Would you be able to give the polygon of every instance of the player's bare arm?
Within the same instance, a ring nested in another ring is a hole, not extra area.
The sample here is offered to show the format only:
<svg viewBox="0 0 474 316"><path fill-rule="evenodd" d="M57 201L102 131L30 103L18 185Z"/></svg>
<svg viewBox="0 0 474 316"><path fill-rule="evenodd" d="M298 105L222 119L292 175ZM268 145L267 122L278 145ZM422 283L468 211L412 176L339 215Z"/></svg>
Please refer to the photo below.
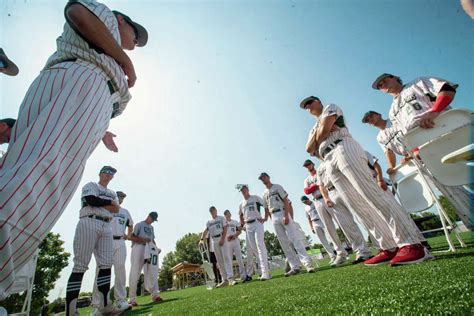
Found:
<svg viewBox="0 0 474 316"><path fill-rule="evenodd" d="M127 233L124 237L125 240L132 240L130 239L133 233L133 227L134 226L130 225L128 226L127 227Z"/></svg>
<svg viewBox="0 0 474 316"><path fill-rule="evenodd" d="M313 233L315 233L315 231L313 227L312 222L310 218L311 217L306 218L308 219L308 223L310 228Z"/></svg>
<svg viewBox="0 0 474 316"><path fill-rule="evenodd" d="M243 227L245 224L244 217L242 213L239 215L241 227Z"/></svg>
<svg viewBox="0 0 474 316"><path fill-rule="evenodd" d="M145 244L146 244L146 243L151 241L152 240L148 238L144 238L136 236L133 233L130 237L130 240L138 243Z"/></svg>
<svg viewBox="0 0 474 316"><path fill-rule="evenodd" d="M129 57L119 45L105 25L99 18L82 5L76 3L68 6L65 13L69 23L71 23L78 32L88 41L100 48L104 53L113 58L114 58L121 67L128 78L128 85L130 88L134 86L136 80L136 76L133 64Z"/></svg>
<svg viewBox="0 0 474 316"><path fill-rule="evenodd" d="M387 183L386 185L384 178L383 180L383 176L382 172L381 167L378 163L379 162L375 162L373 166L377 174L377 183L380 188L385 191L387 190Z"/></svg>
<svg viewBox="0 0 474 316"><path fill-rule="evenodd" d="M434 119L438 117L441 111L445 109L453 100L456 92L454 88L448 84L444 84L437 96L436 100L431 110L423 114L420 118L419 124L421 128L425 128L426 129L435 127Z"/></svg>
<svg viewBox="0 0 474 316"><path fill-rule="evenodd" d="M318 152L319 143L316 141L316 133L309 138L309 139L306 145L306 151L311 155L316 155L314 154Z"/></svg>
<svg viewBox="0 0 474 316"><path fill-rule="evenodd" d="M263 223L267 221L270 216L271 219L271 214L268 208L265 208L265 216L262 223Z"/></svg>
<svg viewBox="0 0 474 316"><path fill-rule="evenodd" d="M222 235L219 241L219 245L222 246L224 245L226 236L227 234L228 226L226 225L225 224Z"/></svg>
<svg viewBox="0 0 474 316"><path fill-rule="evenodd" d="M388 175L392 175L395 171L394 169L396 166L396 156L394 152L391 150L389 149L385 151L385 156L387 160L388 166L388 170L387 168L386 172Z"/></svg>
<svg viewBox="0 0 474 316"><path fill-rule="evenodd" d="M322 186L322 184L319 188L322 196L323 196L324 201L328 207L334 207L334 202L330 199L328 191L325 186Z"/></svg>
<svg viewBox="0 0 474 316"><path fill-rule="evenodd" d="M290 214L290 209L291 207L287 197L283 198L284 206L285 215L283 219L283 224L286 225L289 223L289 219L291 215Z"/></svg>
<svg viewBox="0 0 474 316"><path fill-rule="evenodd" d="M323 118L320 122L320 123L316 132L316 140L318 143L322 143L328 136L333 130L334 125L335 121L336 123L337 115L333 115Z"/></svg>

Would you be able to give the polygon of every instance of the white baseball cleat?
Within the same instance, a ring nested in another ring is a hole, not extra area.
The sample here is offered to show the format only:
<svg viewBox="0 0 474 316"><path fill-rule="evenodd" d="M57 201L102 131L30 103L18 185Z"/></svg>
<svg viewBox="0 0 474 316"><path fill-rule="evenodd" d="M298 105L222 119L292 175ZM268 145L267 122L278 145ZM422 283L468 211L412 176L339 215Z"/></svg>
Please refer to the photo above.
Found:
<svg viewBox="0 0 474 316"><path fill-rule="evenodd" d="M220 288L228 286L229 284L228 280L225 280L223 281L216 286L216 288Z"/></svg>
<svg viewBox="0 0 474 316"><path fill-rule="evenodd" d="M271 279L271 275L262 275L259 279L260 281L264 281L269 280Z"/></svg>
<svg viewBox="0 0 474 316"><path fill-rule="evenodd" d="M341 264L347 261L347 257L343 256L338 256L340 255L336 256L335 260L331 263L331 267L332 265L333 267Z"/></svg>
<svg viewBox="0 0 474 316"><path fill-rule="evenodd" d="M330 257L330 260L328 264L331 265L333 265L331 264L335 261L336 257Z"/></svg>
<svg viewBox="0 0 474 316"><path fill-rule="evenodd" d="M284 276L286 277L295 275L299 273L301 271L298 269L291 269L291 270L285 273Z"/></svg>
<svg viewBox="0 0 474 316"><path fill-rule="evenodd" d="M230 278L229 280L228 278L229 285L232 286L236 284L237 283L234 279Z"/></svg>

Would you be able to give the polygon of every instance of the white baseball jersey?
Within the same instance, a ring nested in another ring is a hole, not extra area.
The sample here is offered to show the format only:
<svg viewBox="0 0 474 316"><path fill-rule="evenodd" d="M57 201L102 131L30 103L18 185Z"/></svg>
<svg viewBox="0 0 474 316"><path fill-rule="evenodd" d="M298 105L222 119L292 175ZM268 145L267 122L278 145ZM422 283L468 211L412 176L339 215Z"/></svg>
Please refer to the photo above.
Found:
<svg viewBox="0 0 474 316"><path fill-rule="evenodd" d="M323 120L324 118L336 115L337 119L334 125L338 127L336 131L330 133L326 139L319 145L319 153L322 157L323 150L329 145L333 143L337 140L350 135L346 125L342 110L335 104L330 104L323 107L322 113L315 124L312 130L310 131L308 139L308 144L316 132L319 126L319 122Z"/></svg>
<svg viewBox="0 0 474 316"><path fill-rule="evenodd" d="M272 187L269 189L265 189L263 196L264 207L268 209L272 215L272 219L274 223L278 221L280 223L284 216L284 198L288 198L288 195L281 185L277 184L272 184Z"/></svg>
<svg viewBox="0 0 474 316"><path fill-rule="evenodd" d="M155 245L150 243L149 252L148 256L149 258L143 267L144 277L144 285L145 289L155 297L159 295L158 279L159 271L159 257L160 249Z"/></svg>
<svg viewBox="0 0 474 316"><path fill-rule="evenodd" d="M377 158L367 151L365 151L367 158L368 165L373 177L377 177L377 173L374 166L377 161L378 163L378 158Z"/></svg>
<svg viewBox="0 0 474 316"><path fill-rule="evenodd" d="M304 206L307 218L312 221L314 222L318 222L318 225L321 225L320 218L318 214L314 203L312 201L311 205L306 205Z"/></svg>
<svg viewBox="0 0 474 316"><path fill-rule="evenodd" d="M236 234L241 225L240 226L240 222L230 219L232 220L227 221L226 219L226 224L228 228L227 236L234 235Z"/></svg>
<svg viewBox="0 0 474 316"><path fill-rule="evenodd" d="M112 232L113 236L123 236L125 233L126 227L133 227L133 221L131 216L127 209L120 207L120 209L118 213L113 213L113 218L111 223L112 227Z"/></svg>
<svg viewBox="0 0 474 316"><path fill-rule="evenodd" d="M209 232L209 235L213 238L217 238L221 237L222 234L226 225L226 221L224 217L220 216L216 216L216 218L209 220L206 224L206 226Z"/></svg>
<svg viewBox="0 0 474 316"><path fill-rule="evenodd" d="M264 203L261 197L254 195L250 195L248 199L247 200L243 199L239 206L239 215L243 215L245 223L246 222L256 220L256 219L261 218L260 207L261 207L265 204Z"/></svg>
<svg viewBox="0 0 474 316"><path fill-rule="evenodd" d="M106 217L112 218L112 213L105 209L101 207L97 207L88 205L85 200L84 197L88 196L92 196L100 198L106 200L116 201L118 204L118 199L115 191L114 191L94 182L89 182L83 187L81 196L82 200L82 207L80 211L80 217L84 217L90 215L98 215Z"/></svg>
<svg viewBox="0 0 474 316"><path fill-rule="evenodd" d="M388 149L392 151L397 155L406 156L406 151L401 141L402 135L400 130L395 123L387 119L385 129L379 131L377 137L377 141L385 153Z"/></svg>
<svg viewBox="0 0 474 316"><path fill-rule="evenodd" d="M144 238L148 238L152 240L156 239L155 238L154 229L152 225L148 224L144 221L143 221L136 224L133 231L133 235L137 237ZM136 242L132 241L132 247L137 244L141 244Z"/></svg>
<svg viewBox="0 0 474 316"><path fill-rule="evenodd" d="M114 109L112 117L120 115L124 110L131 97L128 89L128 85L125 74L119 64L111 57L105 54L97 47L87 42L82 36L77 33L69 23L65 23L62 35L57 40L57 50L49 59L46 64L45 69L67 60L78 59L78 62L84 61L100 68L111 81L115 90L119 91L121 98L120 102L116 106L114 103ZM73 3L78 3L82 5L95 15L99 20L103 22L113 37L120 46L121 40L117 19L111 10L106 6L94 0L77 0Z"/></svg>
<svg viewBox="0 0 474 316"><path fill-rule="evenodd" d="M431 77L420 77L403 86L402 90L398 96L394 98L389 113L390 119L397 122L403 133L405 133L412 128L418 126L419 122L419 117L431 109L438 94L443 85L448 84L456 89L457 85L442 79ZM450 108L451 107L447 107L446 110Z"/></svg>
<svg viewBox="0 0 474 316"><path fill-rule="evenodd" d="M307 188L314 184L317 184L317 172L313 173L315 174L310 174L304 181L304 187ZM320 199L322 196L320 191L319 188L312 193L313 199L314 200Z"/></svg>

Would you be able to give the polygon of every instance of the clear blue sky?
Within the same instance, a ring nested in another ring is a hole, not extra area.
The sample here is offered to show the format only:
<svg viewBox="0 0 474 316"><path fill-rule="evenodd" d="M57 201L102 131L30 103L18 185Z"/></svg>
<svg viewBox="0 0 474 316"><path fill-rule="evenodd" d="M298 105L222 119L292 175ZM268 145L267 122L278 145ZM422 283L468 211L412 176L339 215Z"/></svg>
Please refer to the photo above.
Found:
<svg viewBox="0 0 474 316"><path fill-rule="evenodd" d="M151 210L159 211L159 221L155 226L157 241L164 253L174 250L175 241L188 232L200 232L209 216L208 207L214 204L220 212L228 207L235 215L241 196L234 188L235 183L248 183L252 193L262 194L263 186L256 178L261 171L269 172L274 183L282 184L295 202L296 218L308 232L299 198L307 171L301 166L306 157L304 146L314 119L298 108L299 100L309 95L319 96L323 102L336 103L343 108L351 133L369 151L383 159L383 155L375 140L376 130L359 122L369 108L387 114L391 98L369 88L373 79L382 72L391 72L409 81L419 76L438 76L460 84L453 106L473 108L474 86L474 23L463 11L458 1L388 1L384 0L276 1L135 1L104 1L108 6L126 13L149 29L149 44L144 48L131 52L138 75L136 86L131 91L133 98L124 114L111 122L110 130L117 134L118 154L107 152L101 145L89 160L81 185L96 180L99 168L108 163L119 170L110 187L128 193L124 206L130 210L135 221L143 220ZM16 77L0 77L0 117L15 117L26 90L55 48L55 39L62 31L64 1L23 1L3 0L0 4L0 45L19 66L20 74ZM78 192L52 231L61 233L68 251L72 252L72 242L80 204ZM54 298L65 285L72 266L67 267L50 297ZM87 273L82 290L91 290L92 273ZM267 223L265 228L272 231L271 224Z"/></svg>

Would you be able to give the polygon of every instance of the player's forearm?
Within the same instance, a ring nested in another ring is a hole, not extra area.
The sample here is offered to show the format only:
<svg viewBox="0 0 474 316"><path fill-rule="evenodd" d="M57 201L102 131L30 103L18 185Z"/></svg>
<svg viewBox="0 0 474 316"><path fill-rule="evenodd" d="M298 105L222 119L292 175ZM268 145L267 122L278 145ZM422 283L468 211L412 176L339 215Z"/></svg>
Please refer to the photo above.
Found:
<svg viewBox="0 0 474 316"><path fill-rule="evenodd" d="M265 208L265 214L264 221L267 221L270 215L271 218L271 216L268 208Z"/></svg>
<svg viewBox="0 0 474 316"><path fill-rule="evenodd" d="M377 180L380 181L384 181L383 178L383 174L380 166L376 161L373 166L377 174Z"/></svg>
<svg viewBox="0 0 474 316"><path fill-rule="evenodd" d="M384 152L386 153L385 154L389 168L395 168L396 164L396 157L393 151L392 150L388 150Z"/></svg>
<svg viewBox="0 0 474 316"><path fill-rule="evenodd" d="M105 54L113 58L121 65L131 63L131 60L119 45L103 22L96 16L81 4L70 4L66 10L66 16L68 21L72 26L85 40L101 49Z"/></svg>
<svg viewBox="0 0 474 316"><path fill-rule="evenodd" d="M330 200L328 190L327 191L326 187L322 186L320 188L321 195L322 195L324 200L327 201L325 200Z"/></svg>
<svg viewBox="0 0 474 316"><path fill-rule="evenodd" d="M316 133L308 142L306 146L306 150L310 155L314 154L317 150L318 148L318 142L316 140Z"/></svg>

